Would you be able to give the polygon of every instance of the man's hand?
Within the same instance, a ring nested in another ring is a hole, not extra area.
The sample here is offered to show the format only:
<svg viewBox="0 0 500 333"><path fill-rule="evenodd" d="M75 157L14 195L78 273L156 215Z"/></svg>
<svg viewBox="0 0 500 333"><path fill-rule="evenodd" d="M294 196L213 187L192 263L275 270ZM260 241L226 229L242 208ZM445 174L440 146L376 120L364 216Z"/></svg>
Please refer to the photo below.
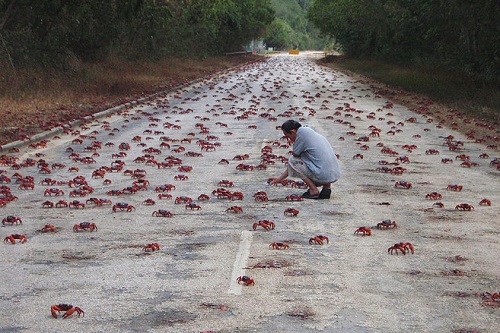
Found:
<svg viewBox="0 0 500 333"><path fill-rule="evenodd" d="M274 177L268 178L267 183L270 185L276 185L280 183L285 179L288 177L288 170L286 169L280 176L276 178Z"/></svg>
<svg viewBox="0 0 500 333"><path fill-rule="evenodd" d="M280 183L282 181L278 178L269 178L267 182L270 185L276 185Z"/></svg>

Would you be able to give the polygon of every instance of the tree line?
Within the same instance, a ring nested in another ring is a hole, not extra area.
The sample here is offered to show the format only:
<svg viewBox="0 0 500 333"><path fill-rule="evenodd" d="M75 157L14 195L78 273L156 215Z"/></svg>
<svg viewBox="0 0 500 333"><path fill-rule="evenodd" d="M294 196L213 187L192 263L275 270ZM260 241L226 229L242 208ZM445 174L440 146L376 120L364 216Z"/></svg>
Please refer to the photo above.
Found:
<svg viewBox="0 0 500 333"><path fill-rule="evenodd" d="M252 39L263 39L270 46L283 49L292 47L307 48L321 48L333 39L344 53L353 57L377 58L390 62L443 65L478 74L487 79L496 79L499 73L500 51L500 7L497 0L223 0L89 0L81 1L59 0L0 0L0 66L16 68L34 66L64 68L74 59L86 61L99 61L114 57L132 60L155 60L170 56L193 56L204 57L242 50ZM318 39L317 29L328 39Z"/></svg>
<svg viewBox="0 0 500 333"><path fill-rule="evenodd" d="M264 38L264 41L268 47L272 47L276 50L287 50L293 48L297 48L301 50L322 50L328 40L327 38L320 38L319 31L307 17L307 13L308 9L315 0L271 0L272 7L275 11L276 18L270 25Z"/></svg>
<svg viewBox="0 0 500 333"><path fill-rule="evenodd" d="M456 68L470 73L479 74L484 78L496 80L499 73L500 51L500 6L498 0L315 0L308 12L308 17L321 30L322 34L334 37L345 53L354 57L368 57L403 63L443 65Z"/></svg>
<svg viewBox="0 0 500 333"><path fill-rule="evenodd" d="M60 0L0 0L0 65L16 68L34 65L53 67L64 66L74 58L86 61L99 61L111 56L122 57L130 60L141 59L153 60L168 56L180 56L193 55L204 57L242 50L242 46L265 33L265 28L274 20L274 13L269 0L91 0L80 1Z"/></svg>

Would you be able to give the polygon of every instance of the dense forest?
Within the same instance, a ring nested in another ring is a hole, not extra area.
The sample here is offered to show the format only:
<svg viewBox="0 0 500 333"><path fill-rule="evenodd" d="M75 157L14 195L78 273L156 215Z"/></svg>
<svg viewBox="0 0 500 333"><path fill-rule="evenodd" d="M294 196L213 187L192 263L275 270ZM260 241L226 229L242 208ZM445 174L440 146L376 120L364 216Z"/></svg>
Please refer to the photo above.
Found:
<svg viewBox="0 0 500 333"><path fill-rule="evenodd" d="M203 57L241 50L243 45L264 34L266 27L274 20L274 12L268 0L105 0L68 1L64 0L0 0L0 65L15 68L33 65L55 67L70 63L72 58L87 61L102 61L111 56L129 59L154 60L170 56L199 56Z"/></svg>
<svg viewBox="0 0 500 333"><path fill-rule="evenodd" d="M287 50L293 48L297 48L303 50L323 50L330 39L320 37L319 29L307 18L308 9L312 6L313 0L272 0L271 5L275 12L275 19L268 28L264 40L266 45L277 50Z"/></svg>
<svg viewBox="0 0 500 333"><path fill-rule="evenodd" d="M498 0L479 0L473 1L447 0L315 0L308 13L308 17L324 34L335 38L342 51L352 57L381 59L388 62L441 65L480 75L485 80L498 80L500 59L500 6Z"/></svg>
<svg viewBox="0 0 500 333"><path fill-rule="evenodd" d="M481 75L482 79L495 80L499 75L500 49L500 8L498 0L459 1L435 0L105 0L68 1L64 0L0 0L0 66L14 70L33 66L65 69L72 61L101 62L111 58L146 61L162 59L169 56L184 57L189 56L206 57L242 50L251 40L262 39L268 46L283 50L295 47L301 49L322 49L334 43L338 50L351 57L379 59L393 63L437 65Z"/></svg>

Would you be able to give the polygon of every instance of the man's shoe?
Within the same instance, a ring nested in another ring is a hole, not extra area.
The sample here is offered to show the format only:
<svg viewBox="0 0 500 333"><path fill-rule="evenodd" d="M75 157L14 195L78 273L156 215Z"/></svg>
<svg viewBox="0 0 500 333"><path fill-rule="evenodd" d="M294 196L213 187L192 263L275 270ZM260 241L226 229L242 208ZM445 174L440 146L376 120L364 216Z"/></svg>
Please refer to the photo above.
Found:
<svg viewBox="0 0 500 333"><path fill-rule="evenodd" d="M331 189L329 188L323 188L318 197L318 199L330 199L331 195Z"/></svg>
<svg viewBox="0 0 500 333"><path fill-rule="evenodd" d="M301 195L303 197L301 198L308 199L318 199L320 198L320 194L316 195L311 195L309 191L306 192Z"/></svg>

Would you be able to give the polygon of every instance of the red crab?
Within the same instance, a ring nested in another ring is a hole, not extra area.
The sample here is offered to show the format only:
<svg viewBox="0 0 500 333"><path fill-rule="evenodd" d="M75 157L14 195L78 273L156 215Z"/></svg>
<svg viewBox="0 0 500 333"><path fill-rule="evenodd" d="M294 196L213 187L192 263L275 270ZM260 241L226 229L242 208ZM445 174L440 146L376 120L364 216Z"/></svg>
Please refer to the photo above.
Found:
<svg viewBox="0 0 500 333"><path fill-rule="evenodd" d="M133 210L135 210L135 207L134 206L127 203L121 202L120 203L116 203L112 208L113 212L116 212L117 210L130 212Z"/></svg>
<svg viewBox="0 0 500 333"><path fill-rule="evenodd" d="M286 243L276 242L269 244L269 247L273 247L271 248L279 250L284 249L288 249L290 246Z"/></svg>
<svg viewBox="0 0 500 333"><path fill-rule="evenodd" d="M497 306L497 302L498 304L499 300L496 300L500 298L500 292L492 292L494 293L489 292L486 292L482 293L476 293L476 295L481 297L484 301L483 304L486 305L493 305Z"/></svg>
<svg viewBox="0 0 500 333"><path fill-rule="evenodd" d="M402 167L396 166L398 167L394 167L391 171L390 170L391 174L396 175L401 175L405 172L406 172L407 169Z"/></svg>
<svg viewBox="0 0 500 333"><path fill-rule="evenodd" d="M465 203L460 203L462 204L458 204L455 208L456 210L469 211L474 210L474 207L472 205Z"/></svg>
<svg viewBox="0 0 500 333"><path fill-rule="evenodd" d="M159 209L159 210L153 212L152 215L152 216L159 217L171 217L174 215L171 212L163 209Z"/></svg>
<svg viewBox="0 0 500 333"><path fill-rule="evenodd" d="M198 210L202 209L200 208L202 207L193 202L191 202L185 205L185 209Z"/></svg>
<svg viewBox="0 0 500 333"><path fill-rule="evenodd" d="M39 182L41 185L52 186L56 184L57 182L57 181L50 178L46 178L44 179Z"/></svg>
<svg viewBox="0 0 500 333"><path fill-rule="evenodd" d="M226 212L230 212L238 214L239 213L243 213L243 211L242 207L238 206L232 206L228 208L227 207Z"/></svg>
<svg viewBox="0 0 500 333"><path fill-rule="evenodd" d="M129 186L122 189L122 191L123 194L133 194L137 193L137 192L139 189L139 187L133 186Z"/></svg>
<svg viewBox="0 0 500 333"><path fill-rule="evenodd" d="M149 185L149 181L145 179L138 179L133 182L133 185L139 189L143 190L147 190L147 186Z"/></svg>
<svg viewBox="0 0 500 333"><path fill-rule="evenodd" d="M255 283L253 279L252 279L248 276L239 276L237 279L238 284L242 283L246 286L253 285L255 285Z"/></svg>
<svg viewBox="0 0 500 333"><path fill-rule="evenodd" d="M158 243L152 243L145 245L143 248L144 251L147 252L151 251L152 252L159 250L160 250L160 247Z"/></svg>
<svg viewBox="0 0 500 333"><path fill-rule="evenodd" d="M97 206L110 205L111 203L112 202L108 199L90 198L87 201L86 199L86 204L91 203L92 203Z"/></svg>
<svg viewBox="0 0 500 333"><path fill-rule="evenodd" d="M53 317L57 319L58 315L57 317L58 312L65 311L66 311L63 315L64 319L71 315L75 312L77 312L78 316L83 315L84 317L84 312L81 308L68 304L60 304L56 305L52 305L51 308L51 312Z"/></svg>
<svg viewBox="0 0 500 333"><path fill-rule="evenodd" d="M93 171L91 177L94 178L104 178L106 171L101 169L98 169Z"/></svg>
<svg viewBox="0 0 500 333"><path fill-rule="evenodd" d="M375 170L378 172L385 173L392 173L393 171L393 169L389 167L385 166L381 166L383 167L379 167Z"/></svg>
<svg viewBox="0 0 500 333"><path fill-rule="evenodd" d="M175 176L174 175L174 180L185 181L183 180L187 180L190 178L186 175L182 175L180 174Z"/></svg>
<svg viewBox="0 0 500 333"><path fill-rule="evenodd" d="M197 199L199 201L203 201L210 200L210 197L206 194L200 194Z"/></svg>
<svg viewBox="0 0 500 333"><path fill-rule="evenodd" d="M123 151L124 150L128 150L130 149L130 145L127 143L120 143L119 148L119 149Z"/></svg>
<svg viewBox="0 0 500 333"><path fill-rule="evenodd" d="M59 200L56 204L55 202L55 207L57 208L68 207L68 205L67 201L63 200Z"/></svg>
<svg viewBox="0 0 500 333"><path fill-rule="evenodd" d="M238 164L236 167L237 170L246 171L250 171L254 170L254 166L246 164Z"/></svg>
<svg viewBox="0 0 500 333"><path fill-rule="evenodd" d="M314 244L323 245L323 241L326 241L327 245L329 243L329 239L327 236L321 235L317 235L312 237L309 239L309 244Z"/></svg>
<svg viewBox="0 0 500 333"><path fill-rule="evenodd" d="M95 229L97 232L97 227L95 223L87 222L82 222L78 224L76 224L73 226L73 230L74 232L78 232L80 230L87 230L91 232L93 232Z"/></svg>
<svg viewBox="0 0 500 333"><path fill-rule="evenodd" d="M363 226L364 227L360 227L353 233L356 235L362 234L360 235L364 236L371 236L371 229Z"/></svg>
<svg viewBox="0 0 500 333"><path fill-rule="evenodd" d="M451 184L447 186L447 190L458 192L460 192L463 188L463 186L461 185Z"/></svg>
<svg viewBox="0 0 500 333"><path fill-rule="evenodd" d="M64 192L62 190L55 188L49 188L44 191L44 196L51 196L53 195L57 196L64 195Z"/></svg>
<svg viewBox="0 0 500 333"><path fill-rule="evenodd" d="M168 193L159 193L157 196L159 200L165 199L169 200L172 199L172 195Z"/></svg>
<svg viewBox="0 0 500 333"><path fill-rule="evenodd" d="M181 166L176 169L180 172L188 172L192 171L193 167L191 166Z"/></svg>
<svg viewBox="0 0 500 333"><path fill-rule="evenodd" d="M176 189L175 185L171 184L165 184L163 185L158 186L155 188L155 192L166 192L171 191Z"/></svg>
<svg viewBox="0 0 500 333"><path fill-rule="evenodd" d="M256 195L254 196L254 200L257 202L265 202L269 201L269 199L267 195L265 194L259 194L261 195Z"/></svg>
<svg viewBox="0 0 500 333"><path fill-rule="evenodd" d="M470 160L470 156L469 155L461 154L459 155L457 155L455 159L455 160L459 159L463 161L467 161Z"/></svg>
<svg viewBox="0 0 500 333"><path fill-rule="evenodd" d="M176 198L174 202L175 204L179 204L183 203L185 204L189 203L193 201L192 198L185 196L179 196L181 197L176 197Z"/></svg>
<svg viewBox="0 0 500 333"><path fill-rule="evenodd" d="M38 172L38 173L46 175L52 173L52 171L50 171L50 169L46 167L42 167Z"/></svg>
<svg viewBox="0 0 500 333"><path fill-rule="evenodd" d="M5 175L0 175L0 183L4 184L7 183L11 183L11 179Z"/></svg>
<svg viewBox="0 0 500 333"><path fill-rule="evenodd" d="M444 208L444 204L441 202L436 202L432 205L437 207L440 208Z"/></svg>
<svg viewBox="0 0 500 333"><path fill-rule="evenodd" d="M408 156L398 156L395 160L396 163L400 162L401 163L410 163L410 158L409 160Z"/></svg>
<svg viewBox="0 0 500 333"><path fill-rule="evenodd" d="M2 224L4 224L8 223L12 225L15 224L22 224L22 221L20 217L9 215L2 220Z"/></svg>
<svg viewBox="0 0 500 333"><path fill-rule="evenodd" d="M293 195L289 195L284 198L288 201L302 201L303 199L301 195L295 194L291 194Z"/></svg>
<svg viewBox="0 0 500 333"><path fill-rule="evenodd" d="M384 220L376 225L377 229L383 229L396 228L398 227L396 222L389 219L385 220Z"/></svg>
<svg viewBox="0 0 500 333"><path fill-rule="evenodd" d="M79 208L83 208L81 209L85 208L85 204L77 200L74 200L69 203L69 208L74 208L78 209Z"/></svg>
<svg viewBox="0 0 500 333"><path fill-rule="evenodd" d="M233 187L234 185L235 184L231 181L227 180L221 180L220 182L219 180L218 186L225 187Z"/></svg>
<svg viewBox="0 0 500 333"><path fill-rule="evenodd" d="M442 199L442 194L437 192L433 192L426 194L425 198L428 199L437 200Z"/></svg>
<svg viewBox="0 0 500 333"><path fill-rule="evenodd" d="M230 199L232 194L233 193L224 188L218 188L213 191L212 190L212 195L216 196L219 199Z"/></svg>
<svg viewBox="0 0 500 333"><path fill-rule="evenodd" d="M287 208L286 210L285 208L284 215L289 216L296 216L298 215L300 211L296 209L292 208Z"/></svg>
<svg viewBox="0 0 500 333"><path fill-rule="evenodd" d="M482 199L479 203L480 206L491 206L491 201L489 199L483 198L485 199Z"/></svg>
<svg viewBox="0 0 500 333"><path fill-rule="evenodd" d="M154 200L149 198L150 199L147 199L143 201L143 205L155 205L155 201Z"/></svg>
<svg viewBox="0 0 500 333"><path fill-rule="evenodd" d="M407 189L408 189L412 188L412 183L405 181L398 181L395 183L395 187L397 188L401 187Z"/></svg>
<svg viewBox="0 0 500 333"><path fill-rule="evenodd" d="M359 154L355 154L353 157L353 159L364 159L364 158L363 154L357 153Z"/></svg>
<svg viewBox="0 0 500 333"><path fill-rule="evenodd" d="M230 199L233 200L243 200L244 196L242 192L233 192L231 193L230 194Z"/></svg>
<svg viewBox="0 0 500 333"><path fill-rule="evenodd" d="M45 226L40 229L40 232L46 233L47 232L54 232L56 231L56 227L54 225L50 224L46 224Z"/></svg>
<svg viewBox="0 0 500 333"><path fill-rule="evenodd" d="M60 169L65 168L65 165L60 163L53 163L51 167L53 169Z"/></svg>
<svg viewBox="0 0 500 333"><path fill-rule="evenodd" d="M42 208L52 208L54 205L54 203L49 201L46 201L42 203Z"/></svg>
<svg viewBox="0 0 500 333"><path fill-rule="evenodd" d="M392 246L388 248L388 253L392 254L394 250L397 255L400 250L402 254L405 255L408 253L414 254L414 247L411 243L407 242L399 242L401 243L397 243Z"/></svg>
<svg viewBox="0 0 500 333"><path fill-rule="evenodd" d="M70 191L69 196L72 197L77 197L75 196L83 197L87 195L88 194L87 191L85 191L81 189L77 189Z"/></svg>
<svg viewBox="0 0 500 333"><path fill-rule="evenodd" d="M233 157L233 160L244 160L249 158L251 157L247 154L242 154L244 155L237 155Z"/></svg>
<svg viewBox="0 0 500 333"><path fill-rule="evenodd" d="M11 234L11 235L4 238L4 242L7 243L7 242L11 242L11 244L15 244L16 240L20 240L21 243L25 243L27 240L27 239L26 235L16 234Z"/></svg>
<svg viewBox="0 0 500 333"><path fill-rule="evenodd" d="M187 152L183 155L190 157L203 157L203 154L195 152L189 151L191 152Z"/></svg>
<svg viewBox="0 0 500 333"><path fill-rule="evenodd" d="M252 227L254 231L259 225L267 231L275 229L275 223L267 220L261 220L261 221L254 223Z"/></svg>
<svg viewBox="0 0 500 333"><path fill-rule="evenodd" d="M111 191L107 191L106 194L112 196L119 196L123 195L123 192L120 190L109 190Z"/></svg>
<svg viewBox="0 0 500 333"><path fill-rule="evenodd" d="M205 144L201 145L201 150L204 151L215 151L216 149L215 145L213 144ZM223 163L218 163L221 164Z"/></svg>

